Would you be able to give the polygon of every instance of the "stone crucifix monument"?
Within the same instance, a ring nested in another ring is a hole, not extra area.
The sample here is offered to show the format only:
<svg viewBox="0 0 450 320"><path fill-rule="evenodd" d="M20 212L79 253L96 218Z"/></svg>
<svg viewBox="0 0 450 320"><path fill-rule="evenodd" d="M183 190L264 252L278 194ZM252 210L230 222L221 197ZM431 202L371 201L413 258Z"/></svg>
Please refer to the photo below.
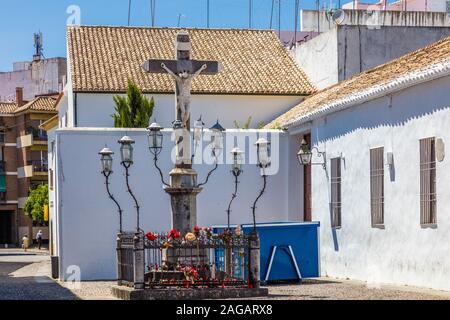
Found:
<svg viewBox="0 0 450 320"><path fill-rule="evenodd" d="M191 93L192 83L195 78L201 74L208 75L214 75L219 73L222 68L220 62L214 61L207 61L191 60L191 53L192 45L190 39L189 34L186 30L182 30L177 33L175 46L176 56L176 60L162 60L154 59L146 61L143 66L144 70L150 73L167 73L174 79L176 96L175 107L175 121L174 129L181 130L182 128L183 134L179 136L176 135L177 159L175 167L171 172L170 186L166 187L165 190L171 196L172 216L172 227L184 233L192 231L197 224L196 196L203 190L197 186L197 172L192 167L190 129L190 115Z"/></svg>

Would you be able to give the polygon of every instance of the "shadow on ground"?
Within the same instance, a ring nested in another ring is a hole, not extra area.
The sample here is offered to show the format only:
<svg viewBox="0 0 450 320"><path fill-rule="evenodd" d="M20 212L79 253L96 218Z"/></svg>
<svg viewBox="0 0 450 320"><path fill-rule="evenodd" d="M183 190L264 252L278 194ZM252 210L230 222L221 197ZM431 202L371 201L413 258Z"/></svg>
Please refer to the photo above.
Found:
<svg viewBox="0 0 450 320"><path fill-rule="evenodd" d="M15 277L11 275L21 269L31 265L34 263L20 262L0 262L0 300L76 300L79 298L69 290L61 286L47 276L39 276Z"/></svg>

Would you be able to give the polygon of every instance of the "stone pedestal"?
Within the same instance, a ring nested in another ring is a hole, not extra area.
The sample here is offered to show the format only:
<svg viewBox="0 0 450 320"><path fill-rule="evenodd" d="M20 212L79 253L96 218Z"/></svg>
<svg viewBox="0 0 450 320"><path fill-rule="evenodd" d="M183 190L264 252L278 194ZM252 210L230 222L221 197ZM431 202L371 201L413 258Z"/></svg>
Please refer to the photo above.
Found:
<svg viewBox="0 0 450 320"><path fill-rule="evenodd" d="M172 218L172 227L185 234L192 231L197 224L197 204L196 200L197 196L202 190L202 188L197 188L197 175L196 171L190 168L181 168L177 167L170 172L171 180L170 187L166 187L165 190L171 196Z"/></svg>
<svg viewBox="0 0 450 320"><path fill-rule="evenodd" d="M144 289L145 285L144 282L145 272L145 268L144 245L144 233L136 233L133 240L134 240L134 289Z"/></svg>
<svg viewBox="0 0 450 320"><path fill-rule="evenodd" d="M260 277L260 242L259 235L254 231L249 237L250 252L249 271L249 278L250 282L253 286L254 289L259 289L261 284Z"/></svg>

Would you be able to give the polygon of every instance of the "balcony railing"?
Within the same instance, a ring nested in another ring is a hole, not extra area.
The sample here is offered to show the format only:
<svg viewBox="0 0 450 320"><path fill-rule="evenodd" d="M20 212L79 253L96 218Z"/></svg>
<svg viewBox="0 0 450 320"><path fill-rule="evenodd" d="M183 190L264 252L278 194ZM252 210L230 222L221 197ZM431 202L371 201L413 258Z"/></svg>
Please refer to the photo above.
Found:
<svg viewBox="0 0 450 320"><path fill-rule="evenodd" d="M48 137L47 136L47 132L43 130L38 129L31 127L30 126L27 130L28 134L30 134L32 135L34 140L41 141L46 141Z"/></svg>
<svg viewBox="0 0 450 320"><path fill-rule="evenodd" d="M33 167L33 172L38 173L44 173L48 172L48 163L44 161L39 160L35 161L36 160L30 160L32 161L28 161L28 165Z"/></svg>

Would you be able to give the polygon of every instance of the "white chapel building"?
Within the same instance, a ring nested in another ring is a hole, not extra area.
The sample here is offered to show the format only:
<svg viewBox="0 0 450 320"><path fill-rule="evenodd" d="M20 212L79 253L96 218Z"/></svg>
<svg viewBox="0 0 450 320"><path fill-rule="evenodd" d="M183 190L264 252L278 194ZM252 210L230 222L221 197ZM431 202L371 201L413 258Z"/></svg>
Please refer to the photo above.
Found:
<svg viewBox="0 0 450 320"><path fill-rule="evenodd" d="M141 66L147 59L175 59L175 37L179 29L93 26L69 27L67 35L68 57L68 83L57 107L58 117L47 123L49 130L50 209L51 247L52 253L59 261L59 277L66 281L75 267L79 268L82 280L116 279L115 241L119 226L117 209L106 193L105 179L100 172L99 151L106 145L114 151L114 172L110 179L110 189L124 210L124 230L135 230L136 211L129 195L126 191L123 168L120 163L119 139L126 134L135 140L134 163L130 171L130 183L140 204L142 228L147 231L169 231L171 217L170 198L164 191L148 149L146 129L115 129L112 116L115 106L112 96L125 94L128 80L134 80L147 97L155 99L154 119L165 128L171 128L175 115L174 83L168 74L147 74ZM272 31L227 29L188 29L192 44L192 59L220 61L223 67L222 73L213 76L201 75L193 81L191 112L193 122L201 116L208 129L218 121L230 133L243 134L243 149L248 157L254 157L254 143L259 135L273 135L272 144L277 150L275 157L289 153L287 135L278 130L247 130L243 133L235 128L235 121L242 125L251 115L253 128L269 122L297 105L316 90ZM287 181L293 181L288 157L275 159L267 194L261 201L258 210L258 222L301 220L301 197L286 199L289 193ZM221 164L198 198L198 220L200 225L208 226L226 223L226 208L233 190L233 179L229 165ZM241 180L239 195L233 205L232 223L247 223L251 221L251 206L260 191L261 178L259 169L253 164L247 164ZM164 145L159 164L167 179L172 168L170 130L164 130ZM195 167L202 181L212 167L211 163ZM235 146L232 140L226 142L229 152ZM301 190L290 188L292 193L301 194ZM298 217L289 216L291 212L297 213Z"/></svg>

